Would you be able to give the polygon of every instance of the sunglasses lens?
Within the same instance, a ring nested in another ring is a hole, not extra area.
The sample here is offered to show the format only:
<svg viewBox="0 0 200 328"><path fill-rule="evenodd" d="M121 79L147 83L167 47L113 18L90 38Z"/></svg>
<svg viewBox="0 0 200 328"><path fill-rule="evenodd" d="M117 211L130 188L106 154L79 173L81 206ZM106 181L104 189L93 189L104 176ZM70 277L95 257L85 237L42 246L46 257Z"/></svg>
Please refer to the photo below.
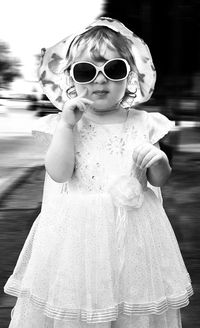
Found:
<svg viewBox="0 0 200 328"><path fill-rule="evenodd" d="M94 66L89 63L76 63L78 64L74 65L73 71L74 79L79 83L86 83L92 80L94 77L96 73L96 70Z"/></svg>
<svg viewBox="0 0 200 328"><path fill-rule="evenodd" d="M124 60L120 59L115 59L108 61L100 71L104 72L105 76L109 79L116 81L122 80L126 78L128 74L128 69L126 64ZM73 67L73 76L74 80L78 83L88 83L92 81L95 77L98 71L97 70L93 64L85 62L77 62Z"/></svg>
<svg viewBox="0 0 200 328"><path fill-rule="evenodd" d="M127 67L124 61L120 59L114 59L116 60L112 60L107 63L104 68L105 73L107 76L109 78L113 80L119 80L125 78L127 75Z"/></svg>

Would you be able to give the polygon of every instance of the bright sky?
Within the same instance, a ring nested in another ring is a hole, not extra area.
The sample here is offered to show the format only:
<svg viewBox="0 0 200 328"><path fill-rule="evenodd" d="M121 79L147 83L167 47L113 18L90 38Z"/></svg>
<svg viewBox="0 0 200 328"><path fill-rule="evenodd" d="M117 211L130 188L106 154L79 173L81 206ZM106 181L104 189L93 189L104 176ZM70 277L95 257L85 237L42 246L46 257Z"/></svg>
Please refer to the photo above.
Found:
<svg viewBox="0 0 200 328"><path fill-rule="evenodd" d="M9 43L11 49L15 56L19 57L24 67L23 71L25 78L29 79L32 73L34 62L33 55L40 53L40 49L43 47L49 47L66 37L68 34L73 33L83 27L92 22L95 18L103 13L104 0L57 0L53 1L47 0L2 0L0 3L1 14L0 12L0 39Z"/></svg>

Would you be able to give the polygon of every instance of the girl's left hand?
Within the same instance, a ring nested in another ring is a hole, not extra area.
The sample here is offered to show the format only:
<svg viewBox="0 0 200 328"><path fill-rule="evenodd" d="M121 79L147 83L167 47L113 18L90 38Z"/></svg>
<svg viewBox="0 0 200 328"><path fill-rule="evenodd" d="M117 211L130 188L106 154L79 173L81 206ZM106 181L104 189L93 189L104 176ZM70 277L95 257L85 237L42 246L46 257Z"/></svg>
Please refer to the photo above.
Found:
<svg viewBox="0 0 200 328"><path fill-rule="evenodd" d="M145 169L149 168L154 165L156 165L162 162L163 161L168 161L167 157L165 153L155 146L151 144L146 142L146 143L139 144L134 148L133 155L133 159L136 165L137 166L141 169Z"/></svg>

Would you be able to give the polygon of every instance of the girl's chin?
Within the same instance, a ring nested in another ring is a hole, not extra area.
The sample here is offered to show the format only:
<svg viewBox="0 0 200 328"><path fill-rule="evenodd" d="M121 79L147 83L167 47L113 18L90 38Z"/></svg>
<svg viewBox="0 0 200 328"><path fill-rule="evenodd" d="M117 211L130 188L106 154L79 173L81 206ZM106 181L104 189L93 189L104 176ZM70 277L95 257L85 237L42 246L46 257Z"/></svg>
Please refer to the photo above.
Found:
<svg viewBox="0 0 200 328"><path fill-rule="evenodd" d="M95 102L92 107L93 107L93 110L98 112L105 111L113 110L117 108L118 108L119 104L120 103L111 103L105 102L107 103L101 102Z"/></svg>

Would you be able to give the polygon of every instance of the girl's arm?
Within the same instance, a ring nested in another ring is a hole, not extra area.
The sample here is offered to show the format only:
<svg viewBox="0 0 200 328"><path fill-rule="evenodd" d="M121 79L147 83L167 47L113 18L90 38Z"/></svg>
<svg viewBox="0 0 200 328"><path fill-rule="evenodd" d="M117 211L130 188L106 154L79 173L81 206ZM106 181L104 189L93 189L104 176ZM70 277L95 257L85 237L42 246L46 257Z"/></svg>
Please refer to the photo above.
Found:
<svg viewBox="0 0 200 328"><path fill-rule="evenodd" d="M147 178L151 185L159 187L163 186L167 181L171 173L171 166L170 166L168 158L164 152L160 150L160 160L157 156L157 158L154 164L153 164L148 168L147 169Z"/></svg>
<svg viewBox="0 0 200 328"><path fill-rule="evenodd" d="M171 168L167 157L165 153L161 150L160 149L158 142L154 145L153 145L149 143L144 143L136 146L133 153L133 159L136 165L141 169L147 169L147 178L151 185L158 187L160 187L165 184L165 183L169 177L171 172Z"/></svg>
<svg viewBox="0 0 200 328"><path fill-rule="evenodd" d="M45 160L45 166L48 173L54 181L59 182L64 182L72 177L74 169L74 147L73 128L68 123L61 119L58 124L50 146L47 152Z"/></svg>
<svg viewBox="0 0 200 328"><path fill-rule="evenodd" d="M62 112L60 121L59 121L51 143L46 155L45 162L45 166L48 173L53 180L61 183L69 180L72 176L74 169L75 158L74 145L73 127L80 119L82 117L83 111L85 111L87 105L91 105L93 102L83 96L86 96L87 90L85 90L82 94L75 98L66 102Z"/></svg>

